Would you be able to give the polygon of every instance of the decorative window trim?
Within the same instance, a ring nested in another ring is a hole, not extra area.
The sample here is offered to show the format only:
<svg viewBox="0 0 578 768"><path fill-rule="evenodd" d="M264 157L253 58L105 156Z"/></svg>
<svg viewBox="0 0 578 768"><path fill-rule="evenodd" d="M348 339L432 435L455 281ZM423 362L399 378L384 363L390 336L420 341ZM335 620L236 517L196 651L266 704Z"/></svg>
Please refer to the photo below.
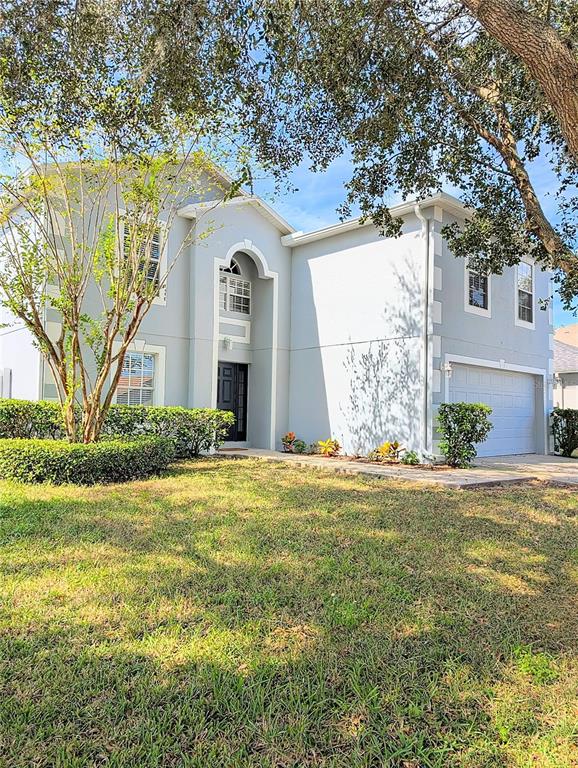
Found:
<svg viewBox="0 0 578 768"><path fill-rule="evenodd" d="M233 257L228 267L222 267L220 271L227 274L232 274L237 276L242 277L242 273L241 268L237 260Z"/></svg>
<svg viewBox="0 0 578 768"><path fill-rule="evenodd" d="M528 257L524 257L519 261L528 265L532 268L532 323L519 318L519 305L518 272L519 265L514 266L514 274L515 308L514 320L516 326L530 330L535 330L536 304L535 300L536 284L536 270L534 260Z"/></svg>
<svg viewBox="0 0 578 768"><path fill-rule="evenodd" d="M468 265L467 259L464 259L464 309L466 312L487 318L491 318L492 285L491 274L487 274L488 284L488 307L484 308L473 306L469 303L469 279L470 273L476 271L469 268Z"/></svg>
<svg viewBox="0 0 578 768"><path fill-rule="evenodd" d="M166 347L147 344L135 339L128 347L127 352L136 352L146 354L150 354L155 356L155 384L153 392L153 406L163 406L165 402L166 353ZM121 346L120 342L116 341L113 344L113 353L117 353ZM113 403L117 402L116 390L113 396ZM111 379L112 381L113 371L111 371Z"/></svg>
<svg viewBox="0 0 578 768"><path fill-rule="evenodd" d="M166 306L167 300L167 285L166 280L168 269L168 228L167 223L157 219L156 226L159 231L159 256L160 254L158 276L159 282L164 282L164 286L153 300L153 305ZM121 218L120 237L120 242L124 251L125 233L125 224L124 222L127 212L126 210L119 210L119 217Z"/></svg>

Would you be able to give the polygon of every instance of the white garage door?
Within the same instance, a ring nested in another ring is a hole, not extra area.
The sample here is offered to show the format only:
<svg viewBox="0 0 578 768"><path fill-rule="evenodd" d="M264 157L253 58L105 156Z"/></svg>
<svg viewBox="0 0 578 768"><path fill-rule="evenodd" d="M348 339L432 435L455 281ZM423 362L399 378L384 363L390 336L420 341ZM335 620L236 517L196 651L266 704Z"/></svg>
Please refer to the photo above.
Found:
<svg viewBox="0 0 578 768"><path fill-rule="evenodd" d="M478 456L494 456L529 453L534 453L536 449L535 379L533 375L452 363L452 371L450 381L450 402L485 403L493 409L490 417L493 427L486 442L478 447Z"/></svg>

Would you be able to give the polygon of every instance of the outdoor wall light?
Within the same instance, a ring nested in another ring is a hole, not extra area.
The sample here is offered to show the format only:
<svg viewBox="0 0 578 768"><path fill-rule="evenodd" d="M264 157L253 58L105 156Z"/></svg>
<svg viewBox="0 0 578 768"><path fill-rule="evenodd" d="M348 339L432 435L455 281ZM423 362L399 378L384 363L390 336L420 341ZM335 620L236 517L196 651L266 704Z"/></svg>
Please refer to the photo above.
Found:
<svg viewBox="0 0 578 768"><path fill-rule="evenodd" d="M441 370L449 377L451 377L452 371L452 367L451 363L447 362L441 366Z"/></svg>

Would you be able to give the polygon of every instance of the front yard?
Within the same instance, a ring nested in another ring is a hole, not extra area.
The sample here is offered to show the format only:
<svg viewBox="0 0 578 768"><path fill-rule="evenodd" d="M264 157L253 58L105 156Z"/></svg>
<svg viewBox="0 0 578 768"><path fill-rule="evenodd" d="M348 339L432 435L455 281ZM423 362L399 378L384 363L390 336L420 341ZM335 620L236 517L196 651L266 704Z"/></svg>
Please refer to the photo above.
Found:
<svg viewBox="0 0 578 768"><path fill-rule="evenodd" d="M460 492L325 474L283 464L209 459L181 465L165 478L94 489L31 487L0 483L0 766L80 766L321 767L478 768L496 766L560 768L578 765L578 602L578 497L574 491L542 487Z"/></svg>

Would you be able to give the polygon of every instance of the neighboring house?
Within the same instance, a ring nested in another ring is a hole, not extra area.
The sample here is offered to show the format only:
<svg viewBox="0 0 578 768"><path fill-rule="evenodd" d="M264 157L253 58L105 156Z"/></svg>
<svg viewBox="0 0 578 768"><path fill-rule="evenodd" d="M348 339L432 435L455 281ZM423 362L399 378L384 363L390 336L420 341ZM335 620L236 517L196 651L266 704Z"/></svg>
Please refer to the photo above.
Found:
<svg viewBox="0 0 578 768"><path fill-rule="evenodd" d="M561 408L569 408L578 409L578 338L575 334L562 332L574 330L578 325L558 329L555 333L554 346L554 405ZM576 338L576 345L558 340L558 336L565 339Z"/></svg>
<svg viewBox="0 0 578 768"><path fill-rule="evenodd" d="M558 328L554 332L554 340L578 348L578 323L568 325Z"/></svg>
<svg viewBox="0 0 578 768"><path fill-rule="evenodd" d="M387 439L398 439L408 448L427 453L437 452L435 417L438 404L449 401L487 402L493 409L493 431L480 452L483 456L547 451L547 418L552 402L552 311L542 311L538 301L551 295L550 275L526 261L500 275L483 276L469 271L463 260L454 259L440 232L444 224L464 218L465 210L458 200L442 192L422 202L394 206L392 214L404 220L399 238L383 238L371 222L347 221L309 233L297 232L260 198L244 195L219 206L210 214L215 229L205 241L189 246L170 275L166 292L148 314L128 356L117 398L119 402L227 408L237 415L230 441L240 446L279 448L281 436L290 429L307 442L335 436L350 453L365 453ZM53 399L56 388L25 328L0 329L0 364L3 396ZM183 237L202 205L185 206L162 244L158 257ZM58 331L56 314L46 318Z"/></svg>

